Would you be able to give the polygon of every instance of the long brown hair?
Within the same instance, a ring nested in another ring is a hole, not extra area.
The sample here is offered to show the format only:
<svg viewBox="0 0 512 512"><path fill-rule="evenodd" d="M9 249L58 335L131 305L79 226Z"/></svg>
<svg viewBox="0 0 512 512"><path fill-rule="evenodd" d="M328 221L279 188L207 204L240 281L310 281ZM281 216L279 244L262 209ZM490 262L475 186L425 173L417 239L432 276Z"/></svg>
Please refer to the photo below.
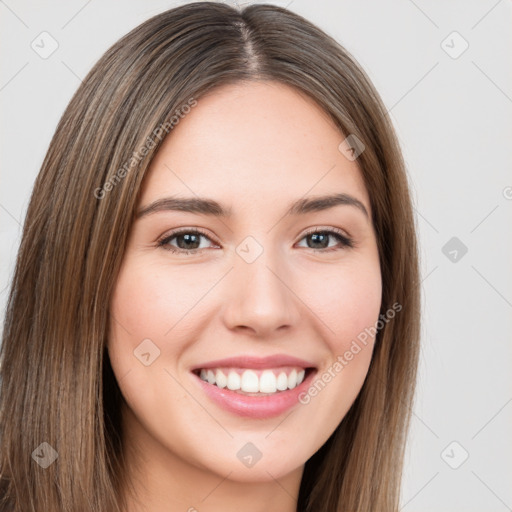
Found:
<svg viewBox="0 0 512 512"><path fill-rule="evenodd" d="M340 139L354 133L366 146L357 160L368 190L380 256L383 289L381 313L398 303L403 309L378 332L369 371L361 391L345 418L322 448L307 461L301 484L297 510L306 512L365 511L397 511L405 443L414 393L419 346L420 293L416 234L407 177L399 145L385 107L366 74L341 45L305 19L285 9L270 5L251 5L240 11L224 4L200 2L168 10L139 25L110 48L87 75L60 120L32 192L7 307L1 352L0 425L0 481L4 510L61 512L122 511L124 504L120 491L125 473L121 440L119 405L122 398L105 350L110 318L108 305L123 255L142 180L170 125L170 119L215 86L249 80L275 80L297 88L315 100L332 118L340 130ZM43 469L36 458L57 457L56 462ZM143 158L138 149L146 147Z"/></svg>

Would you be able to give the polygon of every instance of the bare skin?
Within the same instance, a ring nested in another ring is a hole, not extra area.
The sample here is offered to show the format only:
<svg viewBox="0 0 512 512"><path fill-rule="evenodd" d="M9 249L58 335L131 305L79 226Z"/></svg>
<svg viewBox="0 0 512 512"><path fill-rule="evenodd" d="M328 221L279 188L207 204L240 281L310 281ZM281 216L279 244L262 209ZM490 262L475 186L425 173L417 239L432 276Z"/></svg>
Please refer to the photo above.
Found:
<svg viewBox="0 0 512 512"><path fill-rule="evenodd" d="M378 320L382 288L377 244L372 224L370 202L357 162L348 160L337 147L346 138L315 103L288 86L273 82L255 82L223 86L198 100L198 104L171 132L153 160L142 190L139 209L165 197L207 197L232 210L230 218L182 211L158 210L135 220L110 306L113 316L108 346L112 366L126 402L123 408L126 454L137 497L129 496L127 512L230 512L295 512L304 465L338 426L358 394L366 376L373 351L373 338L338 371L332 368L359 334ZM298 403L279 416L252 419L225 410L208 397L190 368L203 362L247 354L255 356L286 354L313 362L318 376L331 374L328 384L306 403ZM364 205L369 217L358 206L342 204L324 210L284 216L290 204L299 199L336 193L350 194ZM183 235L169 238L177 228L201 229L197 244L185 254ZM256 446L262 458L249 468L236 455L249 442ZM344 246L333 234L312 241L308 228L323 232L337 230L353 241L353 247ZM154 361L146 367L133 353L145 338L152 341L146 347ZM250 264L236 251L249 235L251 245L241 245L250 251L263 250Z"/></svg>

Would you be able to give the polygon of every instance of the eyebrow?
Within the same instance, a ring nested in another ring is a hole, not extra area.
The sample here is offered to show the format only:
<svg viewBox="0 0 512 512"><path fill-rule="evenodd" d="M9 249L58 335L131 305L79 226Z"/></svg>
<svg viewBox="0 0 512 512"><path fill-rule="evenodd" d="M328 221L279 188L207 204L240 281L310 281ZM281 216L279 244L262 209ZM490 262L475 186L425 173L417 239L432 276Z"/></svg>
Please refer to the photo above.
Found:
<svg viewBox="0 0 512 512"><path fill-rule="evenodd" d="M232 209L224 207L216 201L208 198L194 197L187 198L177 197L165 197L157 200L142 208L137 212L136 217L140 218L155 213L163 211L180 211L226 218L232 216ZM292 203L283 216L292 216L321 211L326 210L341 205L345 205L354 207L360 210L369 219L369 215L367 209L361 201L353 196L345 193L339 193L330 195L316 196L300 199Z"/></svg>

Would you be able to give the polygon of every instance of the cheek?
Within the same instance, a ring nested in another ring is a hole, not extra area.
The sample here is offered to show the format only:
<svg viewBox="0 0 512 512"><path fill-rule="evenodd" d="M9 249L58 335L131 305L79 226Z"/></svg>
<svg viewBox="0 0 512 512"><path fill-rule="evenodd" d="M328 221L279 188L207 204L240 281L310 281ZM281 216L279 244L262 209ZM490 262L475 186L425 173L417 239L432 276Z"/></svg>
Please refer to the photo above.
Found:
<svg viewBox="0 0 512 512"><path fill-rule="evenodd" d="M325 329L325 339L329 346L331 354L342 354L349 349L351 342L359 336L364 337L364 333L368 332L369 328L374 326L378 318L381 305L382 285L379 265L373 263L354 268L341 269L336 275L330 274L330 278L324 280L322 285L312 299L314 304L311 308L323 322Z"/></svg>
<svg viewBox="0 0 512 512"><path fill-rule="evenodd" d="M178 268L173 270L135 263L128 261L120 272L112 298L111 309L114 318L113 327L113 339L116 340L116 333L123 338L128 338L139 343L146 338L158 340L165 338L167 334L190 310L204 292L204 285L200 286L201 280L189 275L190 279L184 280Z"/></svg>
<svg viewBox="0 0 512 512"><path fill-rule="evenodd" d="M334 274L330 272L330 278L322 281L326 284L313 295L310 294L311 308L321 320L323 339L329 355L309 389L302 399L303 404L315 403L326 427L326 431L333 430L346 413L358 394L366 377L371 360L376 332L375 328L381 307L382 283L379 263L375 258L370 258L355 265L349 265Z"/></svg>
<svg viewBox="0 0 512 512"><path fill-rule="evenodd" d="M157 266L151 262L144 262L128 257L125 261L118 276L111 300L111 319L108 340L108 351L112 367L124 396L130 404L142 414L146 410L151 412L150 403L159 408L163 399L162 390L167 390L177 408L184 395L182 387L176 384L166 371L176 374L178 362L196 338L193 333L202 325L196 314L196 306L207 289L214 285L215 275L202 279L190 272L185 280L181 267ZM211 285L207 279L212 279Z"/></svg>
<svg viewBox="0 0 512 512"><path fill-rule="evenodd" d="M143 268L128 260L121 269L113 293L111 301L111 313L110 330L108 340L108 350L112 366L117 379L123 381L120 386L127 399L132 393L129 385L138 377L143 378L154 377L155 371L162 359L161 355L164 348L161 342L164 333L170 329L174 319L167 295L162 292L164 284L168 284L161 276L147 268ZM143 396L150 393L150 387L140 386L136 394ZM123 379L123 375L128 375L127 379ZM146 368L145 363L150 363Z"/></svg>

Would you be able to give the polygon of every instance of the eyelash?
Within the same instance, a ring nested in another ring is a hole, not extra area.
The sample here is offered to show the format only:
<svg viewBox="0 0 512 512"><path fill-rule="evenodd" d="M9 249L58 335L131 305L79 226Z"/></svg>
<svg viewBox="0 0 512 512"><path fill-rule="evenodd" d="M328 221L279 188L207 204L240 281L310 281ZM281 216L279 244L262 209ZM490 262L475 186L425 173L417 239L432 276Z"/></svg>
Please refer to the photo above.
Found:
<svg viewBox="0 0 512 512"><path fill-rule="evenodd" d="M214 242L205 232L197 228L187 228L175 231L161 239L157 242L157 246L174 253L183 254L196 254L204 249L198 249L189 250L176 248L170 245L169 241L182 234L192 234L201 235L213 242ZM345 235L342 231L335 228L325 229L320 229L316 228L307 231L303 236L301 240L312 234L320 233L334 236L340 243L342 247L334 247L319 249L311 248L310 250L317 252L331 252L346 248L354 248L354 241Z"/></svg>

